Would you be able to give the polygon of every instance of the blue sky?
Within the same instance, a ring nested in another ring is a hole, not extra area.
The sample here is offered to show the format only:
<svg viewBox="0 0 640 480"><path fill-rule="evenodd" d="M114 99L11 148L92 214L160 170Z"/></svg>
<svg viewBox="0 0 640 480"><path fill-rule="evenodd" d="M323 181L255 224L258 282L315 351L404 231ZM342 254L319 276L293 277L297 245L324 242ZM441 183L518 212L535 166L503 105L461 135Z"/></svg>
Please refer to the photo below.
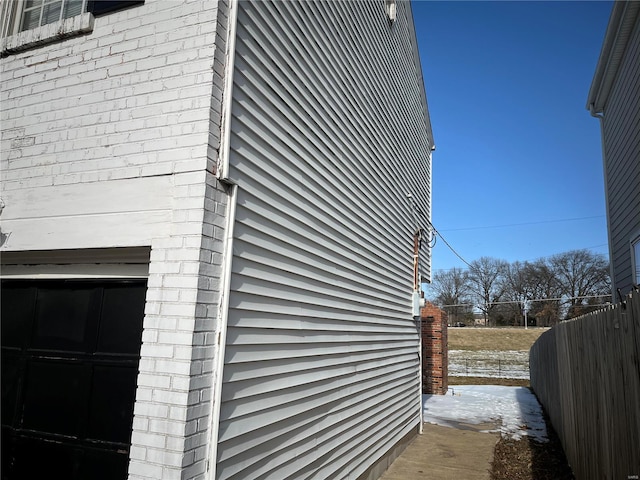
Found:
<svg viewBox="0 0 640 480"><path fill-rule="evenodd" d="M532 260L575 249L587 248L596 253L608 254L599 122L584 108L613 2L585 1L513 1L413 1L413 10L436 149L433 156L433 225L468 262L486 256L512 261ZM433 251L432 271L465 266L439 239Z"/></svg>

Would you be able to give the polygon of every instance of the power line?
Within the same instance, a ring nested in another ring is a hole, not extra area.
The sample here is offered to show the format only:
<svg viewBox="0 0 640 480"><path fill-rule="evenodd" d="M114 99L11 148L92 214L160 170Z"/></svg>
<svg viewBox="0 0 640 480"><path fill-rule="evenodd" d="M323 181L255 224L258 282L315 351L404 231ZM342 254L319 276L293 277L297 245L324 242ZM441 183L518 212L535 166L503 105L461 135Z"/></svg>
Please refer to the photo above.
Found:
<svg viewBox="0 0 640 480"><path fill-rule="evenodd" d="M439 236L448 248L463 262L471 269L473 269L473 266L458 253L447 241L442 235L441 233L437 231L433 226L432 224L432 228L435 234Z"/></svg>
<svg viewBox="0 0 640 480"><path fill-rule="evenodd" d="M535 262L539 260L543 260L547 259L556 255L560 255L567 252L561 252L559 253L551 254L544 256L537 257L533 257L528 259L516 260L522 262ZM581 250L593 250L602 247L609 246L606 243L587 247L576 248L566 251ZM448 272L454 270L468 270L467 268L461 267L452 267L450 268L445 268L433 269L432 272ZM512 261L508 263L513 263ZM466 261L467 265L469 265Z"/></svg>
<svg viewBox="0 0 640 480"><path fill-rule="evenodd" d="M431 248L435 247L436 240L436 236L439 236L448 248L465 264L472 270L475 268L460 254L453 247L435 227L429 218L419 206L413 201L413 197L409 196L411 202L415 211L418 211L424 215L434 235L433 242ZM598 215L600 216L583 217L579 217L567 219L524 223L490 227L481 227L452 230L447 230L450 231L471 230L485 228L498 228L510 226L514 226L533 225L547 223L555 223L565 221L581 220L588 219L601 218L605 215ZM587 249L595 248L597 247L590 247ZM417 223L417 215L415 219Z"/></svg>
<svg viewBox="0 0 640 480"><path fill-rule="evenodd" d="M449 229L444 229L443 231L451 232L458 231L462 231L477 230L486 229L503 228L544 224L557 223L586 220L600 218L604 218L604 215L596 215L598 216L578 217L570 218L553 220L549 220L532 222L518 223L499 225L488 226L468 227L457 228Z"/></svg>
<svg viewBox="0 0 640 480"><path fill-rule="evenodd" d="M409 194L408 197L412 205L414 213L416 223L418 222L417 215L415 215L415 212L420 212L424 217L428 223L431 230L433 234L433 242L430 246L433 248L436 242L435 237L439 236L448 248L463 262L470 268L473 268L471 264L460 255L447 241L442 235L435 227L431 221L430 216L426 214L418 204L413 200L413 196Z"/></svg>
<svg viewBox="0 0 640 480"><path fill-rule="evenodd" d="M598 248L606 246L608 246L608 243L603 243L605 244L601 244L588 247L585 247L583 248L589 250Z"/></svg>

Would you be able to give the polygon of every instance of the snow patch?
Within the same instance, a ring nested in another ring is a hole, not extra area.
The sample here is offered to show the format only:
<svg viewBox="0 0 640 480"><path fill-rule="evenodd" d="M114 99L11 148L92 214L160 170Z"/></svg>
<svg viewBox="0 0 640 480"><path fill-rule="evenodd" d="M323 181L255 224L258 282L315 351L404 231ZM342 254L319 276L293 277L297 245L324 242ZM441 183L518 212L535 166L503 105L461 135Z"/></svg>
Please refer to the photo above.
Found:
<svg viewBox="0 0 640 480"><path fill-rule="evenodd" d="M529 351L497 351L483 350L479 351L457 350L449 350L448 355L449 376L470 376L496 378L506 378L529 379Z"/></svg>
<svg viewBox="0 0 640 480"><path fill-rule="evenodd" d="M491 423L501 423L496 429L482 430L484 432L500 432L502 436L509 437L518 441L526 436L543 443L548 441L546 426L543 416L541 407L535 396L528 388L487 385L478 386L468 385L460 386L450 386L448 395L423 395L423 414L424 422L451 427L458 423L476 424Z"/></svg>

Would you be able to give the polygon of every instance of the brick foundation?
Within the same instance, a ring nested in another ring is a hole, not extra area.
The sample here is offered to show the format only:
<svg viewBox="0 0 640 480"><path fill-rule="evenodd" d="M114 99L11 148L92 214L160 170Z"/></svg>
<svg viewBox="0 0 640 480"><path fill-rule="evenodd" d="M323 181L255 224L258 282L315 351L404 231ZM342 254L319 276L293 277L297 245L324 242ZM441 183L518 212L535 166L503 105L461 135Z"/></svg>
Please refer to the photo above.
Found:
<svg viewBox="0 0 640 480"><path fill-rule="evenodd" d="M422 348L422 369L423 393L445 395L448 389L448 346L447 323L447 315L448 314L429 302L421 310Z"/></svg>

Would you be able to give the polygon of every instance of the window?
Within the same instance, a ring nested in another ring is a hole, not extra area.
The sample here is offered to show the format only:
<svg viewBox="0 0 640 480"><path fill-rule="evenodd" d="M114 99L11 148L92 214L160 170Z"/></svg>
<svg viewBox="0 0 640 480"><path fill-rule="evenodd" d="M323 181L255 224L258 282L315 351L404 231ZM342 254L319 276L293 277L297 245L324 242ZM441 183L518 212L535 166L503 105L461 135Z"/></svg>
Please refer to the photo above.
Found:
<svg viewBox="0 0 640 480"><path fill-rule="evenodd" d="M145 0L8 0L2 2L2 38L54 23L88 12L97 16L134 6L143 4Z"/></svg>
<svg viewBox="0 0 640 480"><path fill-rule="evenodd" d="M83 13L85 10L87 0L28 0L24 3L24 7L21 20L20 31L29 30L44 25L56 22Z"/></svg>
<svg viewBox="0 0 640 480"><path fill-rule="evenodd" d="M640 285L640 234L631 242L632 256L632 270L633 268L632 277L632 282L636 285Z"/></svg>

